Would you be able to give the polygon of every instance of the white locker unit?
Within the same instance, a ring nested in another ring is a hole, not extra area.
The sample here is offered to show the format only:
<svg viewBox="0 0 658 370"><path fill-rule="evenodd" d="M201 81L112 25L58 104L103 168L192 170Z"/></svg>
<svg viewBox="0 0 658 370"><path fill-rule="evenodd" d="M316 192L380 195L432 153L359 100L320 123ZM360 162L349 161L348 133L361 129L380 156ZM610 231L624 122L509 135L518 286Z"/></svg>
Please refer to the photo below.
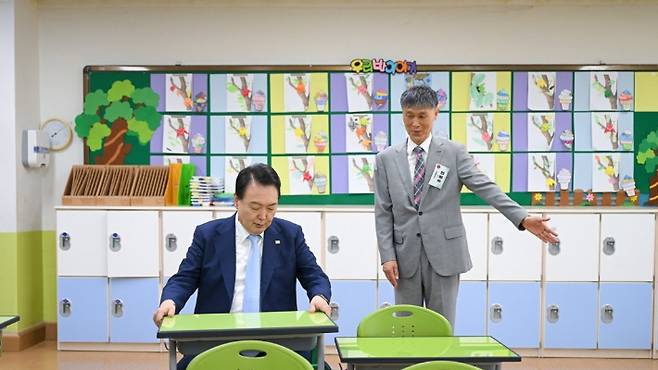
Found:
<svg viewBox="0 0 658 370"><path fill-rule="evenodd" d="M632 282L653 281L655 237L655 214L601 214L601 232L600 255L601 261L600 281L611 281Z"/></svg>
<svg viewBox="0 0 658 370"><path fill-rule="evenodd" d="M559 243L544 244L546 249L545 260L545 280L552 281L594 282L598 280L598 262L599 218L599 214L549 214L550 224L558 233Z"/></svg>
<svg viewBox="0 0 658 370"><path fill-rule="evenodd" d="M159 215L157 211L107 211L107 244L108 277L159 277L158 241L159 237Z"/></svg>
<svg viewBox="0 0 658 370"><path fill-rule="evenodd" d="M102 210L64 210L56 212L57 226L57 276L107 276L107 262L105 230L106 226L106 212Z"/></svg>
<svg viewBox="0 0 658 370"><path fill-rule="evenodd" d="M379 266L377 254L377 245L373 212L333 213L327 212L325 216L325 271L331 279L376 279Z"/></svg>
<svg viewBox="0 0 658 370"><path fill-rule="evenodd" d="M213 218L215 219L219 219L228 218L234 215L235 214L235 210L233 211L217 211L213 212Z"/></svg>
<svg viewBox="0 0 658 370"><path fill-rule="evenodd" d="M484 213L463 213L462 217L466 233L467 242L473 266L471 270L461 275L461 280L474 281L483 281L487 279L487 233L488 215Z"/></svg>
<svg viewBox="0 0 658 370"><path fill-rule="evenodd" d="M521 231L500 213L490 214L489 231L489 280L496 280L525 281L539 281L541 277L541 268L542 242L532 234L526 231Z"/></svg>
<svg viewBox="0 0 658 370"><path fill-rule="evenodd" d="M193 212L181 211L162 211L162 230L160 234L162 242L163 270L163 276L169 277L176 273L181 262L186 255L187 251L192 244L194 232L197 226L212 220L212 211L197 211Z"/></svg>
<svg viewBox="0 0 658 370"><path fill-rule="evenodd" d="M321 260L322 240L322 221L320 212L287 212L277 212L276 217L284 219L294 223L300 225L304 234L305 240L311 251L314 254L319 265L322 266Z"/></svg>

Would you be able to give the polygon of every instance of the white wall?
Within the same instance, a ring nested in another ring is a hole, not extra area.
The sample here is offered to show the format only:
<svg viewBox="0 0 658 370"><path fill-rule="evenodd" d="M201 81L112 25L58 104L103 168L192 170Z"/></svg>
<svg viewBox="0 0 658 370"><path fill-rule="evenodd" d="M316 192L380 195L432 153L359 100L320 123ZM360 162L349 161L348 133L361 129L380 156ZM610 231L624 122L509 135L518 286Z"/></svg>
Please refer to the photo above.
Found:
<svg viewBox="0 0 658 370"><path fill-rule="evenodd" d="M0 183L0 232L14 232L16 228L16 185L15 176L16 156L15 125L14 54L14 6L12 1L6 0L0 0L0 127L3 133L0 137L0 172L4 178Z"/></svg>
<svg viewBox="0 0 658 370"><path fill-rule="evenodd" d="M41 121L51 117L60 117L72 120L82 109L82 70L85 65L120 64L347 64L354 57L405 58L423 64L571 64L623 63L637 64L658 62L655 21L658 5L655 1L476 1L416 1L401 7L394 1L263 1L242 1L185 0L186 7L176 6L178 2L162 0L41 0L39 8L39 60ZM44 229L54 229L52 206L59 203L70 165L82 163L82 143L77 138L70 149L55 156L55 162L48 175L55 186L44 194Z"/></svg>

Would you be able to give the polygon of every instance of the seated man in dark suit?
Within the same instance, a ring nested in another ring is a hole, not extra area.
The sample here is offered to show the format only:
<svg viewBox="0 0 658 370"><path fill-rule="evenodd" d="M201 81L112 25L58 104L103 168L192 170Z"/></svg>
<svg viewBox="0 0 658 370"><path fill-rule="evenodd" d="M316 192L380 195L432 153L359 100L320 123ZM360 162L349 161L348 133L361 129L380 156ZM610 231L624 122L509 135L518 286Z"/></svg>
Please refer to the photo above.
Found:
<svg viewBox="0 0 658 370"><path fill-rule="evenodd" d="M321 311L329 315L331 311L329 304L331 289L329 279L317 264L314 256L307 245L300 226L275 217L280 195L280 180L277 174L269 165L255 164L244 169L237 175L234 202L237 212L233 217L211 221L197 227L190 247L176 274L170 278L162 293L160 306L154 314L153 320L159 327L164 316L172 316L180 311L191 295L198 289L198 294L195 313L259 312L297 310L296 295L296 280L298 279L308 295L310 302L308 310L312 312ZM185 369L194 356L185 356L178 364L178 369Z"/></svg>

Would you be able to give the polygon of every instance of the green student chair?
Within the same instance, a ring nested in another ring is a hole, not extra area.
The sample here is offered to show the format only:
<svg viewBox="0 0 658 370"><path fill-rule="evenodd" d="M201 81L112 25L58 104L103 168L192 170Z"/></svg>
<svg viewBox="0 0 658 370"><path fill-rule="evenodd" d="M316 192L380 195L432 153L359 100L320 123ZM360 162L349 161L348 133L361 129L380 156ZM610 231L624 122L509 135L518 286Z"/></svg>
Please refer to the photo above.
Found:
<svg viewBox="0 0 658 370"><path fill-rule="evenodd" d="M262 341L250 340L246 340L227 343L213 348L202 353L193 359L188 366L188 370L236 370L240 369L259 370L286 369L284 370L313 370L311 364L301 356L293 351L277 344Z"/></svg>
<svg viewBox="0 0 658 370"><path fill-rule="evenodd" d="M405 368L402 370L481 370L481 369L472 365L467 364L458 362L446 361L432 361L416 364Z"/></svg>
<svg viewBox="0 0 658 370"><path fill-rule="evenodd" d="M378 310L363 318L359 324L357 330L357 337L433 337L452 336L452 327L448 320L440 314L420 306L410 305L393 305Z"/></svg>

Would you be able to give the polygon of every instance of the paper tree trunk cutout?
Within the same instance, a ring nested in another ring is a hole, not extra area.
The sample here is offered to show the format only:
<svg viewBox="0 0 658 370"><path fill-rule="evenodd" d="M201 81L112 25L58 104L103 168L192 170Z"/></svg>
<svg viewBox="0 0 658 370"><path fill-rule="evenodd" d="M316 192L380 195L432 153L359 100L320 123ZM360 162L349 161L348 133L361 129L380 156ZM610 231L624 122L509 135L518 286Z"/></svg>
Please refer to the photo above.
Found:
<svg viewBox="0 0 658 370"><path fill-rule="evenodd" d="M240 172L242 170L247 167L247 165L245 159L238 159L234 158L229 161L231 168L236 174Z"/></svg>
<svg viewBox="0 0 658 370"><path fill-rule="evenodd" d="M609 100L611 109L616 111L617 107L617 95L616 90L613 94L612 87L612 82L609 74L603 74L604 80L602 84L596 75L594 75L594 80L595 87L599 90L603 91L604 96Z"/></svg>
<svg viewBox="0 0 658 370"><path fill-rule="evenodd" d="M193 103L191 97L187 92L187 84L186 80L184 76L178 76L179 84L176 83L173 77L170 77L170 85L174 90L183 100L185 106L187 110L192 110Z"/></svg>
<svg viewBox="0 0 658 370"><path fill-rule="evenodd" d="M356 158L352 158L352 163L359 173L366 181L370 192L374 192L374 183L372 178L370 165L368 162L367 158L361 158L361 165L358 164Z"/></svg>
<svg viewBox="0 0 658 370"><path fill-rule="evenodd" d="M252 92L249 88L249 84L247 80L246 76L240 76L239 81L240 79L240 85L237 84L234 77L231 77L231 84L237 89L244 100L246 108L246 111L250 111L252 103Z"/></svg>
<svg viewBox="0 0 658 370"><path fill-rule="evenodd" d="M540 171L544 177L547 185L550 191L554 191L556 182L553 177L553 173L550 168L551 168L551 164L549 158L545 155L541 155L542 164L537 163L537 159L533 157L533 163L534 167Z"/></svg>
<svg viewBox="0 0 658 370"><path fill-rule="evenodd" d="M547 147L551 147L553 139L554 139L555 131L551 132L552 126L547 116L543 115L538 116L534 115L532 118L533 125L539 130L546 140Z"/></svg>
<svg viewBox="0 0 658 370"><path fill-rule="evenodd" d="M609 115L604 115L605 122L603 124L598 118L596 121L597 125L602 129L605 135L609 137L613 150L617 150L619 145L617 132L615 129L612 119Z"/></svg>
<svg viewBox="0 0 658 370"><path fill-rule="evenodd" d="M185 124L183 118L176 118L176 124L173 123L171 118L168 118L168 124L170 128L176 132L176 137L181 143L184 152L188 153L189 149L189 132L185 128Z"/></svg>
<svg viewBox="0 0 658 370"><path fill-rule="evenodd" d="M307 111L309 107L310 89L306 85L303 80L302 76L297 76L295 83L289 76L288 80L288 84L295 90L302 101L303 102L304 110Z"/></svg>
<svg viewBox="0 0 658 370"><path fill-rule="evenodd" d="M550 110L554 109L554 92L555 86L551 82L546 74L539 75L534 75L534 82L538 89L539 89L546 99Z"/></svg>
<svg viewBox="0 0 658 370"><path fill-rule="evenodd" d="M615 167L615 163L611 155L607 155L602 157L596 154L595 159L598 166L598 170L603 171L608 178L609 183L613 186L614 191L619 191L619 171Z"/></svg>
<svg viewBox="0 0 658 370"><path fill-rule="evenodd" d="M292 163L295 171L299 172L302 176L302 181L307 183L309 187L309 190L312 190L314 181L313 177L308 169L308 163L307 159L302 159L298 162L301 162L301 168L298 164L297 160L293 160Z"/></svg>
<svg viewBox="0 0 658 370"><path fill-rule="evenodd" d="M290 128L294 131L296 137L302 140L304 145L305 151L309 152L308 151L308 147L310 142L310 127L307 127L303 116L299 116L289 118L289 124ZM299 123L295 124L295 122L296 121ZM306 133L308 128L308 134Z"/></svg>
<svg viewBox="0 0 658 370"><path fill-rule="evenodd" d="M486 143L488 150L491 151L493 144L493 135L489 132L493 132L493 127L489 128L488 125L487 118L486 114L473 114L470 119L470 124L476 128L480 131L482 140ZM480 122L478 125L478 121Z"/></svg>
<svg viewBox="0 0 658 370"><path fill-rule="evenodd" d="M354 78L350 76L350 83L352 86L358 93L361 96L366 100L368 107L373 107L373 101L372 97L368 91L368 84L365 76L359 76L358 82L354 80Z"/></svg>
<svg viewBox="0 0 658 370"><path fill-rule="evenodd" d="M234 117L230 119L230 126L233 131L235 131L242 141L246 152L249 150L250 140L251 140L251 136L246 124L244 117Z"/></svg>

